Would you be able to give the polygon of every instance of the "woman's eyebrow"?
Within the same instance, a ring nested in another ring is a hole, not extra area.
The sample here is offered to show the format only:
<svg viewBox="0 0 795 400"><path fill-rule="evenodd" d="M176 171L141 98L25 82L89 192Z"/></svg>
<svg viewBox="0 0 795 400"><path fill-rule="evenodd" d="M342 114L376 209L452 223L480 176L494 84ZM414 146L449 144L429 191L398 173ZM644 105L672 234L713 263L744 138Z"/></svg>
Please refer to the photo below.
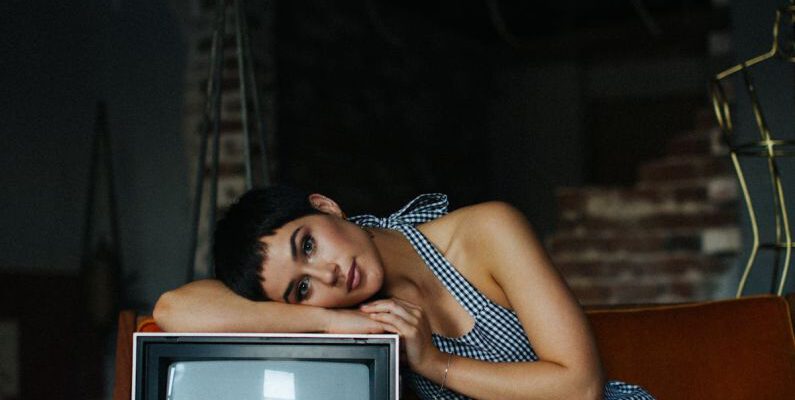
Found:
<svg viewBox="0 0 795 400"><path fill-rule="evenodd" d="M303 226L300 226L294 230L290 237L290 248L293 261L297 261L297 247L295 241L296 236L299 231L302 227Z"/></svg>
<svg viewBox="0 0 795 400"><path fill-rule="evenodd" d="M293 261L297 261L297 252L296 237L298 233L303 226L300 226L294 230L290 237L290 248L291 254ZM290 281L286 289L283 294L283 298L286 303L290 303L289 296L294 286L294 281Z"/></svg>
<svg viewBox="0 0 795 400"><path fill-rule="evenodd" d="M289 296L294 286L294 281L290 281L286 289L283 294L283 298L285 302L286 303L290 303L289 298Z"/></svg>

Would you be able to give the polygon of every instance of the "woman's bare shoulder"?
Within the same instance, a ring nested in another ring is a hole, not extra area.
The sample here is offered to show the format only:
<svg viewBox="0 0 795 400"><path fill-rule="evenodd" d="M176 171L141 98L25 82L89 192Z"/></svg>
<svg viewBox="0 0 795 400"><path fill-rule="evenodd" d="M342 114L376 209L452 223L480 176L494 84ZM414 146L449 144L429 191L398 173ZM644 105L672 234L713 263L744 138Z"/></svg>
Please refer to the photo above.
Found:
<svg viewBox="0 0 795 400"><path fill-rule="evenodd" d="M508 203L500 201L489 201L459 208L442 217L426 223L419 227L422 232L443 251L450 248L481 241L487 237L494 240L494 235L499 235L507 233L516 228L516 225L527 226L527 221L523 213Z"/></svg>

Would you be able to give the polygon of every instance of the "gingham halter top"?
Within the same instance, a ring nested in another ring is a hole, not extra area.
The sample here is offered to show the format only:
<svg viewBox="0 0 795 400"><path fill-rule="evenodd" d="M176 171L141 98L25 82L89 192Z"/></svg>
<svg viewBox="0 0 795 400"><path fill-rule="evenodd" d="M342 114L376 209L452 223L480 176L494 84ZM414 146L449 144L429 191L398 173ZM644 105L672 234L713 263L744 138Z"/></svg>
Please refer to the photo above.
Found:
<svg viewBox="0 0 795 400"><path fill-rule="evenodd" d="M402 232L433 273L461 306L472 316L475 322L473 328L463 336L452 338L432 333L432 342L441 351L469 358L494 362L517 362L538 360L518 318L514 312L491 301L465 279L436 248L415 226L447 214L448 205L447 195L435 193L420 195L398 211L385 218L366 215L351 217L351 221L361 226L392 229ZM422 376L414 373L409 373L408 377L416 392L424 399L453 399L457 400L469 398L447 389L440 390L439 386ZM604 398L612 400L654 400L650 395L637 386L612 381L605 386Z"/></svg>

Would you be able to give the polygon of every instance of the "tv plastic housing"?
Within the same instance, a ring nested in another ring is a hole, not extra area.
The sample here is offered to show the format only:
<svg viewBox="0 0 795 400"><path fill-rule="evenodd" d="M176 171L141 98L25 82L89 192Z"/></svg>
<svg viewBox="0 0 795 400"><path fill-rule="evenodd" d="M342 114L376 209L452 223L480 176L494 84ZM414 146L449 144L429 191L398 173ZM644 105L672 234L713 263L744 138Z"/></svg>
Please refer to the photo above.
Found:
<svg viewBox="0 0 795 400"><path fill-rule="evenodd" d="M135 333L133 337L133 353L132 400L184 400L223 399L292 400L321 399L336 400L399 400L399 340L397 335L315 334L185 333Z"/></svg>

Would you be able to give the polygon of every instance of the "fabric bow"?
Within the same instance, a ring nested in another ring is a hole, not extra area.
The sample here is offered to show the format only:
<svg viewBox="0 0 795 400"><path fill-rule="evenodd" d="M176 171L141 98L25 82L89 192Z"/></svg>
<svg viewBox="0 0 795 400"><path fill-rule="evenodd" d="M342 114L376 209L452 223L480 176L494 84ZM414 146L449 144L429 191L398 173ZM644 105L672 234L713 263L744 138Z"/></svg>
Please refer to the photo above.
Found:
<svg viewBox="0 0 795 400"><path fill-rule="evenodd" d="M371 215L362 215L350 217L349 220L363 227L371 227L395 229L400 226L411 225L411 226L435 219L446 214L449 205L447 195L439 193L432 193L418 196L398 211L385 218L381 218Z"/></svg>

